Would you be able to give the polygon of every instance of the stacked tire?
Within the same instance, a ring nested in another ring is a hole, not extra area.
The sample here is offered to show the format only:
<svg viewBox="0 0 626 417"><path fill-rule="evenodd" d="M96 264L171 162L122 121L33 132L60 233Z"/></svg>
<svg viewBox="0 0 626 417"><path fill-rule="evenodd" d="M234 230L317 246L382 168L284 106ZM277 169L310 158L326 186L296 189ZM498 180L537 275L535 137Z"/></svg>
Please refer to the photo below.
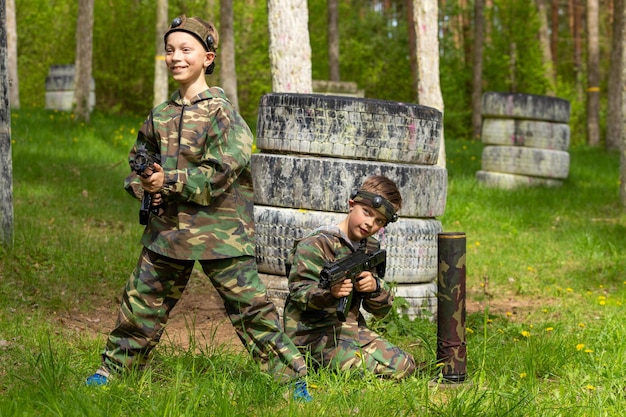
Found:
<svg viewBox="0 0 626 417"><path fill-rule="evenodd" d="M387 251L387 269L385 279L395 283L396 295L407 299L409 307L402 312L413 318L436 314L437 238L443 227L436 217L444 214L447 189L447 170L436 165L440 143L442 116L438 110L418 105L351 97L308 94L270 93L260 99L257 128L257 146L260 152L252 155L252 170L255 186L256 255L259 271L270 296L281 314L288 291L285 263L294 242L320 226L339 223L346 216L350 192L358 188L364 179L372 175L384 175L396 182L404 199L398 222L391 224L381 232L382 245Z"/></svg>
<svg viewBox="0 0 626 417"><path fill-rule="evenodd" d="M481 170L476 173L477 181L486 185L500 188L511 189L523 186L560 186L568 176L570 160L568 150L570 142L570 131L569 127L570 105L567 100L554 97L515 93L487 92L482 97L482 128L481 137L484 145L481 162Z"/></svg>

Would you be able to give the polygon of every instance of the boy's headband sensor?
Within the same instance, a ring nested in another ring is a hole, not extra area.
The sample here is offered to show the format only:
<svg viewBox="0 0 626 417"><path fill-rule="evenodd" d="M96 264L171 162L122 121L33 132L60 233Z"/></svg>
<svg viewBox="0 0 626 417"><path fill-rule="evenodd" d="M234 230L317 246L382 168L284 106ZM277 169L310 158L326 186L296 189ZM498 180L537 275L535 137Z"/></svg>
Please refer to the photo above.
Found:
<svg viewBox="0 0 626 417"><path fill-rule="evenodd" d="M395 222L398 218L395 208L388 200L381 196L376 194L361 190L356 190L351 193L350 198L355 202L370 206L378 211L386 217L388 223Z"/></svg>

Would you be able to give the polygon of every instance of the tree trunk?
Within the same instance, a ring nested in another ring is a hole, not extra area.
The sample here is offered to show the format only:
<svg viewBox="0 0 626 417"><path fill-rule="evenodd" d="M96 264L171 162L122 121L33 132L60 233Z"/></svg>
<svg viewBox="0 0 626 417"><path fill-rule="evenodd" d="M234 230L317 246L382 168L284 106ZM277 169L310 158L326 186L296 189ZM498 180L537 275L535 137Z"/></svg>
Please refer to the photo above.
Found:
<svg viewBox="0 0 626 417"><path fill-rule="evenodd" d="M0 242L6 246L12 246L13 240L13 217L12 184L12 162L11 139L11 126L8 87L9 82L8 77L7 64L8 60L7 39L6 26L5 28L6 17L5 0L0 0Z"/></svg>
<svg viewBox="0 0 626 417"><path fill-rule="evenodd" d="M577 95L581 101L583 100L582 83L582 38L581 29L583 13L583 7L581 3L584 0L570 0L570 11L571 15L570 19L571 25L571 29L574 45L574 69L576 77L576 89Z"/></svg>
<svg viewBox="0 0 626 417"><path fill-rule="evenodd" d="M327 0L328 20L328 46L329 78L330 81L340 81L340 64L339 66L340 58L338 16L338 0Z"/></svg>
<svg viewBox="0 0 626 417"><path fill-rule="evenodd" d="M168 88L168 70L165 62L164 47L164 35L169 26L168 11L168 0L157 0L156 21L155 54L155 72L153 88L153 107L167 100L169 95Z"/></svg>
<svg viewBox="0 0 626 417"><path fill-rule="evenodd" d="M482 76L483 54L484 24L484 0L475 0L474 27L475 32L474 36L473 59L473 68L472 91L471 99L472 115L472 124L473 138L477 138L481 137L482 117L481 101L482 95Z"/></svg>
<svg viewBox="0 0 626 417"><path fill-rule="evenodd" d="M600 80L599 69L599 32L598 28L599 18L599 4L598 0L587 0L587 31L588 47L587 90L587 120L588 144L592 146L598 146L600 141L599 124L599 101L600 89L599 84Z"/></svg>
<svg viewBox="0 0 626 417"><path fill-rule="evenodd" d="M414 20L413 0L406 0L407 16L409 24L407 25L408 29L409 44L410 68L412 77L412 81L411 86L414 93L414 99L416 103L418 100L417 92L418 90L418 82L417 77L418 71L417 67L416 44L416 28L414 24L411 24Z"/></svg>
<svg viewBox="0 0 626 417"><path fill-rule="evenodd" d="M611 60L608 86L623 86L626 79L623 75L625 70L623 67L623 57L625 45L623 24L625 23L623 14L624 4L624 0L615 0L614 5L613 35L611 49ZM606 142L605 146L607 150L619 150L622 139L622 107L624 104L622 101L623 88L608 88L608 99L607 131Z"/></svg>
<svg viewBox="0 0 626 417"><path fill-rule="evenodd" d="M93 25L94 0L79 0L78 5L78 12L76 34L75 84L75 89L74 98L76 119L89 122L90 112L89 100L92 75Z"/></svg>
<svg viewBox="0 0 626 417"><path fill-rule="evenodd" d="M272 78L272 87L274 92L312 93L312 85L311 50L308 28L308 12L306 0L268 0L269 46L270 62Z"/></svg>
<svg viewBox="0 0 626 417"><path fill-rule="evenodd" d="M626 81L626 54L626 30L622 29L621 34L621 44L622 54L621 58L622 80L620 86L622 103L621 110L621 120L618 122L621 123L621 131L620 146L621 150L620 167L620 199L623 206L626 207ZM620 17L623 26L626 21L626 1L620 0L616 2L616 9L615 15L616 21Z"/></svg>
<svg viewBox="0 0 626 417"><path fill-rule="evenodd" d="M438 15L438 7L437 0L413 0L413 11L414 9L413 22L417 35L416 50L418 73L417 77L418 81L418 104L428 106L437 109L443 113L444 107L442 94L440 86L439 67ZM437 165L444 167L446 166L445 153L445 147L444 134L442 125L441 134L441 145Z"/></svg>
<svg viewBox="0 0 626 417"><path fill-rule="evenodd" d="M552 0L551 11L551 28L550 43L551 53L553 60L553 66L556 78L556 74L558 51L558 41L559 19L559 0Z"/></svg>
<svg viewBox="0 0 626 417"><path fill-rule="evenodd" d="M219 31L220 37L220 84L236 109L239 109L237 89L236 57L234 35L234 29L233 0L220 0L220 27Z"/></svg>
<svg viewBox="0 0 626 417"><path fill-rule="evenodd" d="M9 100L11 108L15 109L19 109L20 105L19 94L18 67L17 36L15 0L6 0L6 26L8 54L9 93Z"/></svg>
<svg viewBox="0 0 626 417"><path fill-rule="evenodd" d="M542 50L543 59L544 77L549 81L550 87L545 93L546 95L553 96L555 95L556 76L555 77L553 62L550 38L548 31L548 18L546 0L536 0L537 11L540 23L539 38Z"/></svg>

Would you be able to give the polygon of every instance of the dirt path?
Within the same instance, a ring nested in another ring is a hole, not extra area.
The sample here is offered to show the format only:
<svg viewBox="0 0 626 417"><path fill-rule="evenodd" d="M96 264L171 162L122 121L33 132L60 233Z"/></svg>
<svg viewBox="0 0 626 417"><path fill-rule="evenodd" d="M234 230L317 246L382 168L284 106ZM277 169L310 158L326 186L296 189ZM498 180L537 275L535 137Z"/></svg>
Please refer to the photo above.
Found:
<svg viewBox="0 0 626 417"><path fill-rule="evenodd" d="M243 346L237 336L227 316L221 299L207 279L200 274L194 273L180 301L173 311L161 343L168 343L186 350L192 341L201 347L208 346L223 345L236 350L242 350ZM489 314L506 316L512 321L523 320L527 315L541 308L543 301L530 298L523 298L501 294L497 297L481 295L482 290L468 288L466 303L467 314L483 312L489 299ZM89 313L69 313L57 316L57 320L66 328L104 341L108 333L114 326L118 308L118 304L95 306Z"/></svg>

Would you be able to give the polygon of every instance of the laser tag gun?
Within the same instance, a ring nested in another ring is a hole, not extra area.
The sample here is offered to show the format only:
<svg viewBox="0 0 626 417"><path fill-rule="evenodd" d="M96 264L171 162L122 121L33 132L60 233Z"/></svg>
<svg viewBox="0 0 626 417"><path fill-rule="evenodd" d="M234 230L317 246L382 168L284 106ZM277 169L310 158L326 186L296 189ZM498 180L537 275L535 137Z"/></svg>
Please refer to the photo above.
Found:
<svg viewBox="0 0 626 417"><path fill-rule="evenodd" d="M146 148L145 144L141 144L137 147L137 151L132 164L132 169L136 174L141 176L148 169L152 169L155 163L160 163L160 157L153 153L149 152ZM151 193L144 192L139 213L139 220L140 224L145 225L147 224L151 213L158 215L158 206L152 206L152 201L153 197Z"/></svg>
<svg viewBox="0 0 626 417"><path fill-rule="evenodd" d="M375 267L377 276L382 278L385 274L386 264L386 251L381 249L369 254L360 249L355 252L343 258L332 263L326 263L320 273L320 279L319 288L324 289L328 289L338 283L342 282L346 279L352 279L353 286L355 283L355 279L364 271L370 271ZM341 298L337 309L337 316L340 321L345 322L352 301L354 290L349 295Z"/></svg>

